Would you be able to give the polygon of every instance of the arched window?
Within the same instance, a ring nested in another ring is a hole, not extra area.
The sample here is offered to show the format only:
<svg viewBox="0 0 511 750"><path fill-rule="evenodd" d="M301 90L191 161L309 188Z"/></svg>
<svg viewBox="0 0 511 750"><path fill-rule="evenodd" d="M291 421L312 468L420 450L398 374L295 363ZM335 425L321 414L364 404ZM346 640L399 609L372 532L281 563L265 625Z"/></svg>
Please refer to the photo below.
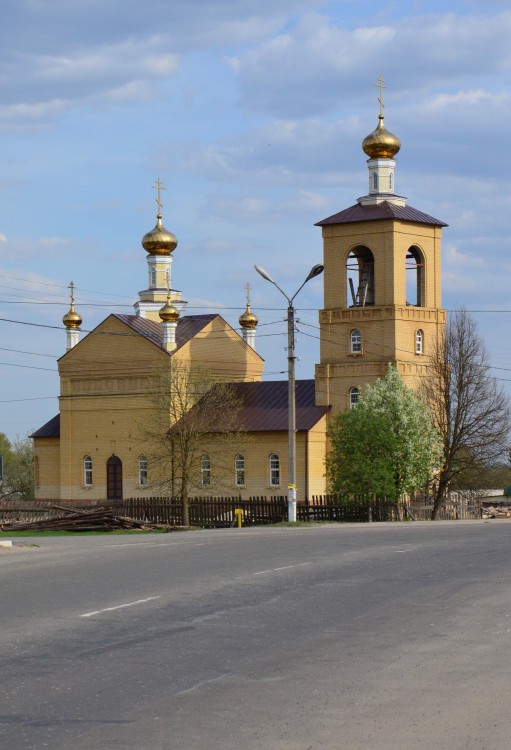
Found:
<svg viewBox="0 0 511 750"><path fill-rule="evenodd" d="M139 486L147 486L148 482L148 465L147 458L141 454L138 459L138 482Z"/></svg>
<svg viewBox="0 0 511 750"><path fill-rule="evenodd" d="M422 254L418 247L413 246L408 249L406 257L406 297L407 305L416 306L424 306L424 262Z"/></svg>
<svg viewBox="0 0 511 750"><path fill-rule="evenodd" d="M150 269L150 288L152 288L156 287L156 278L157 280L156 272L156 268L152 267Z"/></svg>
<svg viewBox="0 0 511 750"><path fill-rule="evenodd" d="M210 485L211 481L211 463L209 455L205 454L201 456L200 469L201 467L201 484L205 486Z"/></svg>
<svg viewBox="0 0 511 750"><path fill-rule="evenodd" d="M393 190L393 175L391 172L389 175L389 191L392 192Z"/></svg>
<svg viewBox="0 0 511 750"><path fill-rule="evenodd" d="M352 409L356 407L359 401L360 393L360 389L357 387L352 387L349 392L349 408Z"/></svg>
<svg viewBox="0 0 511 750"><path fill-rule="evenodd" d="M92 486L93 479L92 478L92 458L88 455L83 458L83 476L84 486L88 487Z"/></svg>
<svg viewBox="0 0 511 750"><path fill-rule="evenodd" d="M378 174L379 173L375 172L373 174L373 190L376 191L378 190Z"/></svg>
<svg viewBox="0 0 511 750"><path fill-rule="evenodd" d="M241 454L237 454L235 458L235 484L240 487L245 486L245 457Z"/></svg>
<svg viewBox="0 0 511 750"><path fill-rule="evenodd" d="M375 305L374 261L374 257L370 249L364 246L357 246L352 251L347 258L346 267L347 299L351 301L347 306L360 306Z"/></svg>
<svg viewBox="0 0 511 750"><path fill-rule="evenodd" d="M416 331L415 338L415 354L424 354L424 332L420 329Z"/></svg>
<svg viewBox="0 0 511 750"><path fill-rule="evenodd" d="M362 354L362 335L360 330L355 329L351 331L350 338L350 353L355 354Z"/></svg>
<svg viewBox="0 0 511 750"><path fill-rule="evenodd" d="M278 454L270 454L269 460L270 486L275 487L280 486L280 460Z"/></svg>

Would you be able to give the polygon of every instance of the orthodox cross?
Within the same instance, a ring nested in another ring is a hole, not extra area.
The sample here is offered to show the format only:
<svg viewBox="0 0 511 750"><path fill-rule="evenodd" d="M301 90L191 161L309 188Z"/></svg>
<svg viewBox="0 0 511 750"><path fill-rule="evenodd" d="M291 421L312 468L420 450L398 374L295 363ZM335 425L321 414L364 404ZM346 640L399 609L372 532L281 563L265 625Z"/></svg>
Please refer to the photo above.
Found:
<svg viewBox="0 0 511 750"><path fill-rule="evenodd" d="M247 306L251 305L250 304L250 292L251 286L249 282L247 282L245 288L246 288L246 292Z"/></svg>
<svg viewBox="0 0 511 750"><path fill-rule="evenodd" d="M380 92L378 100L380 104L380 115L383 115L383 110L384 106L383 101L383 88L389 87L384 84L384 80L381 74L380 74L377 82L372 85L379 86Z"/></svg>
<svg viewBox="0 0 511 750"><path fill-rule="evenodd" d="M157 189L158 193L157 199L156 200L158 207L158 211L161 215L162 204L160 199L161 197L161 190L163 190L167 189L161 182L159 176L157 180L155 186L152 186L153 189Z"/></svg>
<svg viewBox="0 0 511 750"><path fill-rule="evenodd" d="M68 286L68 287L70 290L70 295L71 307L74 303L74 291L75 285L73 281L72 280Z"/></svg>

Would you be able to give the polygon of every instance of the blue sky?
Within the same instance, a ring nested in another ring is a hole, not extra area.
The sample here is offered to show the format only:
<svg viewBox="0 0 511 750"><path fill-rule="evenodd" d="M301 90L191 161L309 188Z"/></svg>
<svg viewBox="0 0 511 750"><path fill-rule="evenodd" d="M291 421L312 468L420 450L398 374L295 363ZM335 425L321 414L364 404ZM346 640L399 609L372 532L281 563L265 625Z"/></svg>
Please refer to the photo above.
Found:
<svg viewBox="0 0 511 750"><path fill-rule="evenodd" d="M163 180L164 223L179 239L173 263L173 286L182 290L191 314L218 309L233 326L244 308L245 282L252 283L252 306L260 320L256 347L266 360L267 378L285 378L286 344L285 310L277 291L253 272L254 262L265 266L291 294L322 255L321 233L314 223L348 206L367 191L367 169L360 142L377 124L377 76L384 75L386 124L403 142L396 166L396 192L406 196L411 205L448 223L443 242L443 304L449 311L462 305L473 312L499 378L511 382L510 232L511 179L505 151L511 119L511 3L485 1L260 0L150 0L132 5L122 0L18 0L1 11L0 44L0 430L14 438L42 425L58 412L56 358L64 353L66 337L60 320L69 307L67 285L73 279L84 330L90 330L110 311L131 312L139 290L146 287L146 260L139 240L155 223L155 178ZM300 294L297 377L311 377L319 355L316 310L322 306L322 281L310 282Z"/></svg>

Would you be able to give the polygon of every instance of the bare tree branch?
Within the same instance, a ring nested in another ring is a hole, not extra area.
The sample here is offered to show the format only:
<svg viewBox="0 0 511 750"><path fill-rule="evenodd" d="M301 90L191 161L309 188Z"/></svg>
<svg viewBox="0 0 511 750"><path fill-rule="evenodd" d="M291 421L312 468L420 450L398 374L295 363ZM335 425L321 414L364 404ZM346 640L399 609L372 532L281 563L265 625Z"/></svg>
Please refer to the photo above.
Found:
<svg viewBox="0 0 511 750"><path fill-rule="evenodd" d="M508 452L511 417L509 398L489 374L489 359L483 342L478 333L474 322L465 309L460 309L449 318L444 337L440 338L431 356L428 374L421 380L421 389L433 415L435 426L442 437L443 449L443 463L438 474L438 483L433 512L434 519L449 487L459 486L468 475L479 467L486 467L502 459Z"/></svg>

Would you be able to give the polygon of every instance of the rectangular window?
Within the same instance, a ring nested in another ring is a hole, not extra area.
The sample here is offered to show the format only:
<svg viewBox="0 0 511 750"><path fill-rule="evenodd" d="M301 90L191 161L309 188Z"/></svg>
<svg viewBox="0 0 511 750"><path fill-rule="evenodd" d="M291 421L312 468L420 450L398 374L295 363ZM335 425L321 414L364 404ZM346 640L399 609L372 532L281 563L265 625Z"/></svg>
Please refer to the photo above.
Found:
<svg viewBox="0 0 511 750"><path fill-rule="evenodd" d="M235 480L236 486L241 487L245 486L245 459L243 455L237 454L235 461Z"/></svg>
<svg viewBox="0 0 511 750"><path fill-rule="evenodd" d="M139 486L147 486L148 480L148 468L147 459L141 455L139 458L138 470L139 480Z"/></svg>
<svg viewBox="0 0 511 750"><path fill-rule="evenodd" d="M278 454L272 454L270 457L270 486L275 487L280 486L280 460Z"/></svg>
<svg viewBox="0 0 511 750"><path fill-rule="evenodd" d="M88 487L92 486L92 460L90 456L86 456L84 459L84 486Z"/></svg>
<svg viewBox="0 0 511 750"><path fill-rule="evenodd" d="M210 457L207 455L203 455L201 458L201 484L204 486L210 485L211 479L211 468Z"/></svg>

